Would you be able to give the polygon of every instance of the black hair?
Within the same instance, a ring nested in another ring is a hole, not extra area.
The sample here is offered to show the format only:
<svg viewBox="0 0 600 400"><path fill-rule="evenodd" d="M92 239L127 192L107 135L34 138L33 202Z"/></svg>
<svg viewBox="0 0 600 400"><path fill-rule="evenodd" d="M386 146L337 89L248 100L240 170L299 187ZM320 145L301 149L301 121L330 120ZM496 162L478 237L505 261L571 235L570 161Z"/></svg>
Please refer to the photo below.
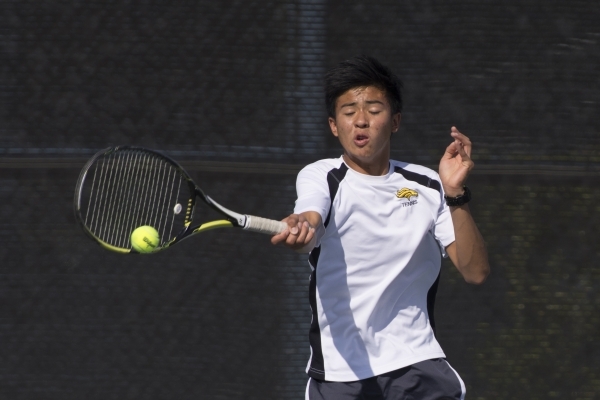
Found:
<svg viewBox="0 0 600 400"><path fill-rule="evenodd" d="M372 86L376 87L384 92L391 106L393 114L400 113L402 109L402 99L401 95L402 83L392 71L374 58L366 55L362 55L342 62L336 67L328 71L325 75L325 96L327 112L329 117L335 118L335 109L337 99L348 90L360 87Z"/></svg>

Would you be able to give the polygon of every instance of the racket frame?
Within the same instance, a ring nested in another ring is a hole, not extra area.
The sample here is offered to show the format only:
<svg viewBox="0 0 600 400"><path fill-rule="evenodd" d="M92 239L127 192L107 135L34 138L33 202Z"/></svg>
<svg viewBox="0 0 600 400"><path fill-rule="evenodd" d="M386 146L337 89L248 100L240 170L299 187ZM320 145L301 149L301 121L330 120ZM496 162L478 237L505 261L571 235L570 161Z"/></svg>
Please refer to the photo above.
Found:
<svg viewBox="0 0 600 400"><path fill-rule="evenodd" d="M187 184L191 195L186 206L184 227L174 238L158 247L152 253L162 250L195 234L218 228L229 228L233 227L257 231L251 224L252 216L238 213L224 207L208 196L201 189L192 179L182 166L172 159L159 151L137 146L122 145L107 148L97 152L84 166L80 173L75 189L74 206L75 218L86 234L106 249L123 254L138 252L133 249L122 248L110 244L98 237L86 225L81 210L81 199L84 183L88 172L98 159L120 151L138 151L151 154L162 159L175 168ZM197 197L212 209L225 217L226 219L210 221L192 226ZM281 232L287 226L282 222L278 228ZM253 217L257 219L264 220L259 217Z"/></svg>

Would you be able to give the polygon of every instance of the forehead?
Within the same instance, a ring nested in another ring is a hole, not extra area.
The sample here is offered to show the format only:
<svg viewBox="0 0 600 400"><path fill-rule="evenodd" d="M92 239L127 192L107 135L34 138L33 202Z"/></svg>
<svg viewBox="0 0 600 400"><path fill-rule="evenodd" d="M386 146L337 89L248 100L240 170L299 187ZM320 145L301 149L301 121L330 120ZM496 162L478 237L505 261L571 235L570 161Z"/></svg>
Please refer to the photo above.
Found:
<svg viewBox="0 0 600 400"><path fill-rule="evenodd" d="M375 102L382 103L385 105L390 105L385 92L379 88L374 86L362 86L350 89L340 95L336 102L336 107L342 107L345 105L353 104L363 102Z"/></svg>

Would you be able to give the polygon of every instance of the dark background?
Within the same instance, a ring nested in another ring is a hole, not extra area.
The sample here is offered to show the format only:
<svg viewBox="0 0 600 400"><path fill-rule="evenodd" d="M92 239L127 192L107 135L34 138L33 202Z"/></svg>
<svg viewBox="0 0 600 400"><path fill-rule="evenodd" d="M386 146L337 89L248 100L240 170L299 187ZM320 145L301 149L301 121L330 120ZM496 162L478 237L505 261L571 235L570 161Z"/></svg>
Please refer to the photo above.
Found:
<svg viewBox="0 0 600 400"><path fill-rule="evenodd" d="M599 203L600 151L600 3L593 1L335 1L315 0L293 1L83 1L0 0L0 214L0 399L303 399L310 316L307 294L309 269L305 257L271 245L268 237L236 230L214 230L153 256L123 256L109 253L87 239L75 224L72 209L74 184L84 161L101 148L124 143L160 149L183 163L196 181L214 198L230 209L280 219L294 209L296 172L306 163L341 153L327 129L322 90L322 74L343 59L359 53L371 54L393 68L403 80L405 105L400 132L393 137L393 158L436 168L453 124L473 139L476 167L469 181L473 194L472 211L488 244L493 272L484 286L469 286L446 261L436 305L437 335L450 361L466 382L469 399L595 399L600 391Z"/></svg>

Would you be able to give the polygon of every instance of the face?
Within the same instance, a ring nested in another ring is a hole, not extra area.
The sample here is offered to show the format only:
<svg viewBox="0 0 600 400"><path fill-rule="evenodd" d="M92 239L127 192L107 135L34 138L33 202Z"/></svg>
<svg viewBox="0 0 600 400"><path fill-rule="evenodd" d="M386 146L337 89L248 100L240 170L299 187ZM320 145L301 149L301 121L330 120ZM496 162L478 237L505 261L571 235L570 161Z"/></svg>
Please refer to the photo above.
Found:
<svg viewBox="0 0 600 400"><path fill-rule="evenodd" d="M390 139L392 132L398 131L400 120L400 113L392 114L391 106L383 91L375 87L369 86L348 90L337 99L335 118L329 118L329 125L334 136L338 137L344 150L344 160L351 167L361 173L373 175L382 175L388 172L390 153Z"/></svg>

